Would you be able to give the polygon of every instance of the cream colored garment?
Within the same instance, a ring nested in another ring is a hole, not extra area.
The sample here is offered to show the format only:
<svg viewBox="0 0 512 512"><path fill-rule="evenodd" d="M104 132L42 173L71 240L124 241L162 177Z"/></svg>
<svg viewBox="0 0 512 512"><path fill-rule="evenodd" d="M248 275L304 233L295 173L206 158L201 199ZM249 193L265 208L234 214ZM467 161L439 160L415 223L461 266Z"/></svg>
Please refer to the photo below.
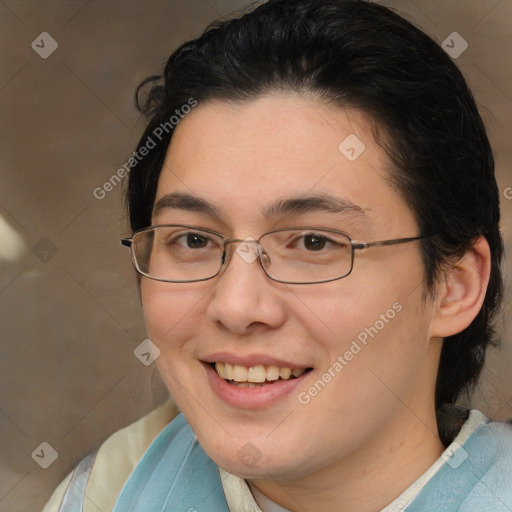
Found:
<svg viewBox="0 0 512 512"><path fill-rule="evenodd" d="M111 512L124 484L149 445L158 434L179 412L173 401L169 401L137 422L115 433L103 443L98 452L87 486L83 512ZM64 494L69 483L70 473L55 491L42 512L58 512Z"/></svg>
<svg viewBox="0 0 512 512"><path fill-rule="evenodd" d="M254 485L219 468L222 483L228 506L230 512L291 512L279 505L260 492Z"/></svg>
<svg viewBox="0 0 512 512"><path fill-rule="evenodd" d="M227 472L220 468L218 468L225 496L230 512L262 512L253 497L246 481Z"/></svg>

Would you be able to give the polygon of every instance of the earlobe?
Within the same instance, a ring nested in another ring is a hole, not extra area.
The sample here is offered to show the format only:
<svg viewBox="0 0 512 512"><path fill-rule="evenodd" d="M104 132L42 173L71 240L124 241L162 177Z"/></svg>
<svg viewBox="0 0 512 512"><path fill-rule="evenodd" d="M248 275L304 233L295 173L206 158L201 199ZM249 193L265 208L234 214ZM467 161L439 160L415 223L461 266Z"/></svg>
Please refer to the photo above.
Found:
<svg viewBox="0 0 512 512"><path fill-rule="evenodd" d="M459 333L469 326L480 310L484 301L490 274L490 249L487 241L484 237L480 237L465 253L461 258L446 271L443 282L438 286L438 291L432 326L432 337L447 337Z"/></svg>

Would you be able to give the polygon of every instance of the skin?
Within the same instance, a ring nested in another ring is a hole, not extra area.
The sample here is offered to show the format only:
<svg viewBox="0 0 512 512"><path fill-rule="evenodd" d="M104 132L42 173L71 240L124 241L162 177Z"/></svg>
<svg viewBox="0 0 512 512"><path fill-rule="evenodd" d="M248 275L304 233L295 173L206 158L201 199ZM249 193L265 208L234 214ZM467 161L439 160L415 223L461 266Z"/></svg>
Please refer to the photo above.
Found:
<svg viewBox="0 0 512 512"><path fill-rule="evenodd" d="M171 394L192 427L205 451L220 467L245 479L279 504L293 511L312 510L319 512L346 510L378 511L394 500L438 458L444 449L438 437L434 409L435 380L443 336L462 330L476 316L483 299L489 268L488 244L482 239L443 278L433 299L424 301L424 275L418 242L357 252L353 272L344 279L316 285L288 285L271 281L256 262L249 264L235 254L221 275L209 281L187 284L165 283L143 278L141 288L148 335L162 352L156 362ZM306 225L343 230L354 239L368 242L419 235L414 215L394 187L387 181L389 165L382 149L373 141L368 117L361 112L327 105L316 99L282 93L240 103L213 101L198 105L176 128L158 184L156 200L174 191L202 198L218 208L218 215L169 207L154 213L153 224L180 223L203 226L231 238L257 237L273 229ZM217 350L238 354L266 354L313 369L296 392L262 411L241 410L227 405L212 391L201 360ZM298 401L297 392L305 391L347 351L358 334L374 324L396 302L403 308L306 406ZM318 211L266 217L261 211L277 200L323 193L345 199L360 207L365 214ZM351 163L337 148L349 134L356 134L367 149ZM248 442L255 446L262 458L250 467L236 455Z"/></svg>

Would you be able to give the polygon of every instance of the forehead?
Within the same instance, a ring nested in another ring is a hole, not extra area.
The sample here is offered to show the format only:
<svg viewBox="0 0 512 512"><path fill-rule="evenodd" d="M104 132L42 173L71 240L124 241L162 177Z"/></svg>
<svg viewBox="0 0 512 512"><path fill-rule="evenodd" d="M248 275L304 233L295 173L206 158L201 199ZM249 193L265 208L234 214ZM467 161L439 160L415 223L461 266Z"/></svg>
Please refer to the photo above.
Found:
<svg viewBox="0 0 512 512"><path fill-rule="evenodd" d="M291 94L281 94L237 103L215 100L199 105L179 123L173 136L160 177L155 204L167 194L178 192L206 200L213 205L225 216L235 216L239 219L251 219L287 199L313 196L322 197L329 196L352 203L362 210L369 219L379 220L386 211L391 218L396 216L398 209L401 216L410 214L404 201L389 183L388 163L384 151L374 142L369 118L363 112L328 105L315 99Z"/></svg>

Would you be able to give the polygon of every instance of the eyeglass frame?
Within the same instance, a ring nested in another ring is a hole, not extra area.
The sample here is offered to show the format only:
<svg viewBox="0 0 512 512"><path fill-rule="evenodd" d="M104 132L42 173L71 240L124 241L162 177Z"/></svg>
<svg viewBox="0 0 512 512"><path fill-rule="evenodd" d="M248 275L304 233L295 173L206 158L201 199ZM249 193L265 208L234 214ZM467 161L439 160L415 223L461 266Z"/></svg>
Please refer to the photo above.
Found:
<svg viewBox="0 0 512 512"><path fill-rule="evenodd" d="M383 247L397 245L431 237L432 235L424 235L413 237L383 240L371 242L363 242L354 240L347 234L341 231L329 228L301 227L282 228L262 234L257 240L255 239L227 239L219 233L210 229L197 226L180 224L166 224L144 227L132 233L131 237L121 239L120 241L123 246L129 247L134 267L139 274L150 279L162 282L179 283L188 283L206 281L217 277L221 272L224 266L228 265L231 259L232 253L228 256L227 246L237 242L256 243L261 249L256 258L268 278L276 282L287 284L317 284L339 280L344 278L351 274L354 266L355 254L355 250L362 250L374 247ZM329 232L345 236L349 240L351 248L350 268L346 274L338 277L324 280L303 282L287 281L281 280L270 275L264 265L261 259L262 255L266 254L264 249L260 242L263 237L275 233L294 230L303 230ZM223 245L219 270L212 276L205 278L190 280L172 280L153 277L143 272L139 267L133 248L133 237L139 233L152 230L160 227L171 227L196 229L216 236L222 239Z"/></svg>

